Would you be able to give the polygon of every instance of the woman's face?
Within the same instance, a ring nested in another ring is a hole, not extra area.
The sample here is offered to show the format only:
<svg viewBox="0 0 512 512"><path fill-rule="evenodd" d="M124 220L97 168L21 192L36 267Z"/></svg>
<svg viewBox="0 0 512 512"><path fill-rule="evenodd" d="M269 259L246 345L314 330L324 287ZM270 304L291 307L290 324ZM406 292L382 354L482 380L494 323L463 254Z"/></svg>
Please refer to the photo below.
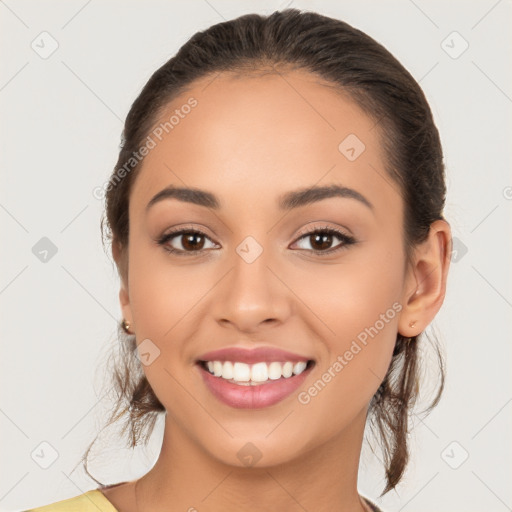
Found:
<svg viewBox="0 0 512 512"><path fill-rule="evenodd" d="M120 294L124 316L133 326L149 383L167 411L167 420L200 450L225 463L243 466L246 453L259 459L259 467L286 462L336 437L362 428L369 402L387 372L399 327L400 311L415 282L405 270L402 230L404 206L398 189L384 169L384 157L375 123L354 104L307 72L294 72L237 78L226 73L198 81L171 103L147 141L148 152L131 191L129 213L128 278ZM153 198L168 188L201 190L201 194L165 193L150 204ZM158 244L171 230L186 231ZM201 361L211 360L212 375ZM310 361L302 373L299 361ZM228 348L215 356L207 353ZM239 383L229 381L233 374Z"/></svg>

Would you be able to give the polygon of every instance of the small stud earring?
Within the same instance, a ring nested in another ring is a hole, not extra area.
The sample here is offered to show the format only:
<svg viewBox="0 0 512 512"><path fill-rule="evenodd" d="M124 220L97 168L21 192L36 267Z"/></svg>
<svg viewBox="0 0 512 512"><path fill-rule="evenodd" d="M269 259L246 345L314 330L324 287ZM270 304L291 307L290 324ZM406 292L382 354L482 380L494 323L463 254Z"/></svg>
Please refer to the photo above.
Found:
<svg viewBox="0 0 512 512"><path fill-rule="evenodd" d="M133 334L129 331L130 325L131 324L124 319L123 318L122 324L123 330L128 334Z"/></svg>
<svg viewBox="0 0 512 512"><path fill-rule="evenodd" d="M414 327L416 323L415 321L411 321L409 324L409 327L414 328Z"/></svg>

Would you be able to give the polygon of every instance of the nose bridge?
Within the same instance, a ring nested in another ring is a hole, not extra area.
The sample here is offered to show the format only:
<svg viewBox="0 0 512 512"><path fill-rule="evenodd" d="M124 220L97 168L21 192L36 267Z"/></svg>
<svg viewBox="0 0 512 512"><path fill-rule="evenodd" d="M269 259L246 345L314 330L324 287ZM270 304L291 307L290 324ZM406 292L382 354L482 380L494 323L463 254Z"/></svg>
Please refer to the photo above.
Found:
<svg viewBox="0 0 512 512"><path fill-rule="evenodd" d="M249 290L259 294L268 292L270 287L269 278L270 271L267 266L271 265L271 257L270 250L264 248L252 237L247 237L235 250L236 255L232 258L234 267L232 274L233 286L245 291Z"/></svg>
<svg viewBox="0 0 512 512"><path fill-rule="evenodd" d="M241 330L254 330L263 322L272 320L282 322L289 313L289 305L286 287L278 280L271 269L273 265L272 251L265 248L254 237L248 236L235 248L235 252L231 258L232 268L226 280L222 293L217 297L216 312L217 320L234 324Z"/></svg>

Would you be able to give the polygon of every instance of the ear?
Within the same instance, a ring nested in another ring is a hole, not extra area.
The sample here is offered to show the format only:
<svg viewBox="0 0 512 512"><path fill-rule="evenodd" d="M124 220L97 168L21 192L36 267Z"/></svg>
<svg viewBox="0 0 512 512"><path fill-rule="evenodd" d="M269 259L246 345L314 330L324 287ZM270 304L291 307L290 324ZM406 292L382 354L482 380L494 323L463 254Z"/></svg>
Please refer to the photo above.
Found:
<svg viewBox="0 0 512 512"><path fill-rule="evenodd" d="M423 331L431 322L439 310L444 300L451 252L451 232L449 224L444 220L437 220L431 224L427 240L417 246L414 251L413 261L406 272L405 284L402 297L402 309L398 325L398 332L405 337L414 337Z"/></svg>
<svg viewBox="0 0 512 512"><path fill-rule="evenodd" d="M115 240L112 241L112 255L117 267L120 278L120 286L119 297L121 309L123 317L130 325L130 331L134 332L134 325L130 302L128 284L128 248L124 248Z"/></svg>

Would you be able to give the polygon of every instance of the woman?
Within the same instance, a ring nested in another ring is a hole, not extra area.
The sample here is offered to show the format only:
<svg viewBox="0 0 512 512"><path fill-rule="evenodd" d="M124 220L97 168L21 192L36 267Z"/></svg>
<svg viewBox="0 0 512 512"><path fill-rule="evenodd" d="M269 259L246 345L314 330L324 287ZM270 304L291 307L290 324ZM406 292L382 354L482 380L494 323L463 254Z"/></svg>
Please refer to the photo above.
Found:
<svg viewBox="0 0 512 512"><path fill-rule="evenodd" d="M100 488L35 511L94 510L127 512L260 510L357 511L380 510L357 491L357 475L365 425L370 424L381 437L386 477L385 494L399 483L407 463L408 416L418 394L418 344L424 342L421 334L439 311L445 295L451 241L450 228L443 216L445 189L441 142L423 91L401 64L375 40L343 22L314 13L290 9L267 16L246 15L197 33L149 79L127 116L119 159L105 192L107 222L121 282L123 367L114 374L120 398L109 422L128 415L132 447L151 432L158 414L165 413L164 443L154 468L138 479ZM444 383L441 359L441 380L431 406L437 403Z"/></svg>

